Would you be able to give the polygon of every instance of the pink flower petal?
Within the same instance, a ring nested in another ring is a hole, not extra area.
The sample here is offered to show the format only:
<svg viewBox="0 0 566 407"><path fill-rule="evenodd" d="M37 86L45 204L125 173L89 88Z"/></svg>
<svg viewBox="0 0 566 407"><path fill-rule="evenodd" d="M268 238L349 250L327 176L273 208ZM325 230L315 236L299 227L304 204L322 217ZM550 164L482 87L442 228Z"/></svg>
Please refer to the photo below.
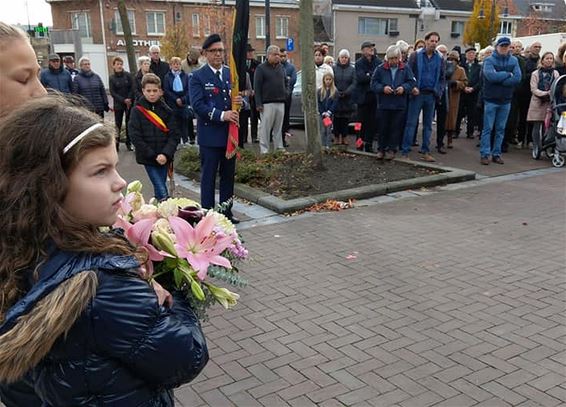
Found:
<svg viewBox="0 0 566 407"><path fill-rule="evenodd" d="M215 226L215 219L212 215L208 215L204 217L197 224L195 230L196 228L196 234L200 237L209 236L212 232Z"/></svg>
<svg viewBox="0 0 566 407"><path fill-rule="evenodd" d="M229 269L233 268L232 267L230 261L224 257L219 255L215 255L217 256L213 256L209 259L210 263L225 267Z"/></svg>
<svg viewBox="0 0 566 407"><path fill-rule="evenodd" d="M148 242L154 223L154 219L144 219L135 223L126 233L126 237L132 242L140 245L144 245Z"/></svg>
<svg viewBox="0 0 566 407"><path fill-rule="evenodd" d="M113 228L120 228L124 230L126 233L132 226L132 224L126 220L121 216L118 216L114 224L113 223Z"/></svg>
<svg viewBox="0 0 566 407"><path fill-rule="evenodd" d="M177 242L179 245L187 247L193 245L195 241L195 231L193 227L187 222L180 217L170 216L168 219L171 228L176 236Z"/></svg>

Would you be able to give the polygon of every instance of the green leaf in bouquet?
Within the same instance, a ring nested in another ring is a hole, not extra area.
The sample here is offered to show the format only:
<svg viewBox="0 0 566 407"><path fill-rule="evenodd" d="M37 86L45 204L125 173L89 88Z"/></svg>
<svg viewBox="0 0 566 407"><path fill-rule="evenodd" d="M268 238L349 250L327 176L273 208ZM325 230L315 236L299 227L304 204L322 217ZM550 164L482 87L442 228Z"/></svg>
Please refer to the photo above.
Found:
<svg viewBox="0 0 566 407"><path fill-rule="evenodd" d="M194 279L193 272L196 276L196 272L190 268L186 261L179 261L178 268L182 273L186 281L190 286L191 291L197 300L204 301L205 295L199 283Z"/></svg>
<svg viewBox="0 0 566 407"><path fill-rule="evenodd" d="M211 265L207 271L207 275L214 278L224 281L234 286L243 287L247 286L247 280L241 277L232 270L219 266L215 265ZM237 272L237 269L234 270Z"/></svg>

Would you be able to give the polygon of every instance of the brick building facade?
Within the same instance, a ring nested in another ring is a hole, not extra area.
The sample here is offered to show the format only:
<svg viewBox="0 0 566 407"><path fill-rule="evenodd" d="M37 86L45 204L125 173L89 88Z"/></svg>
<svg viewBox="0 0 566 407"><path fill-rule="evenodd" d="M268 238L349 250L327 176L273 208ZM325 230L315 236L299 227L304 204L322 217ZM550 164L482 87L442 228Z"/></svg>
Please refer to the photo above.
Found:
<svg viewBox="0 0 566 407"><path fill-rule="evenodd" d="M134 41L136 56L147 55L149 47L154 44L159 45L168 29L178 24L184 24L189 46L199 49L206 36L211 33L218 32L225 38L226 47L230 47L232 35L232 22L234 7L234 0L211 0L207 1L185 0L170 1L160 0L125 0ZM54 50L62 55L73 54L78 57L88 55L91 59L93 67L103 78L109 74L112 57L121 56L126 60L126 49L116 0L46 0L51 6L53 21L53 31L78 30L80 39L80 49L68 40L68 36L52 36ZM271 26L270 31L271 43L284 48L289 37L298 43L299 19L299 8L297 0L271 0L270 15ZM249 41L256 50L257 56L262 59L267 45L265 39L265 13L264 2L251 0L250 7ZM294 63L300 67L300 56L296 49L290 55Z"/></svg>

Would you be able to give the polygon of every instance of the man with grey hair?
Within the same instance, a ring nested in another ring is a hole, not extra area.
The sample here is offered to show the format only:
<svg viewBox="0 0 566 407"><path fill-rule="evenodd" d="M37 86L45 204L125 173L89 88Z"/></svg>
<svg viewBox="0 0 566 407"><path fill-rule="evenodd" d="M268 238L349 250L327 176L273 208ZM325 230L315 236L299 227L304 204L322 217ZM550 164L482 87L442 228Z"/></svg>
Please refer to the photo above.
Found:
<svg viewBox="0 0 566 407"><path fill-rule="evenodd" d="M170 67L167 62L161 61L160 56L160 47L156 45L152 45L149 49L149 55L151 60L150 67L150 71L155 74L160 78L162 84L164 83L164 79L166 74L170 71Z"/></svg>
<svg viewBox="0 0 566 407"><path fill-rule="evenodd" d="M257 67L254 77L254 85L256 108L260 115L260 126L259 130L260 146L260 153L265 154L269 152L270 134L273 135L274 150L284 150L282 135L282 127L283 123L287 90L287 82L285 70L280 62L280 50L278 46L270 45L267 49L267 57L266 61Z"/></svg>

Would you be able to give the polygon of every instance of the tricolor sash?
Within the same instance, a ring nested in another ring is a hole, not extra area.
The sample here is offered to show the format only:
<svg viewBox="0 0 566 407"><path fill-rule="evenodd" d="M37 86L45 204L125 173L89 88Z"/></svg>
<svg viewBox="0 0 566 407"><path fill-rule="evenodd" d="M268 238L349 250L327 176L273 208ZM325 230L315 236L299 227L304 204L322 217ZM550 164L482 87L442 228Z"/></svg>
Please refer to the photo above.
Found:
<svg viewBox="0 0 566 407"><path fill-rule="evenodd" d="M160 130L166 133L170 132L163 120L154 112L149 110L138 104L136 107L148 120Z"/></svg>

